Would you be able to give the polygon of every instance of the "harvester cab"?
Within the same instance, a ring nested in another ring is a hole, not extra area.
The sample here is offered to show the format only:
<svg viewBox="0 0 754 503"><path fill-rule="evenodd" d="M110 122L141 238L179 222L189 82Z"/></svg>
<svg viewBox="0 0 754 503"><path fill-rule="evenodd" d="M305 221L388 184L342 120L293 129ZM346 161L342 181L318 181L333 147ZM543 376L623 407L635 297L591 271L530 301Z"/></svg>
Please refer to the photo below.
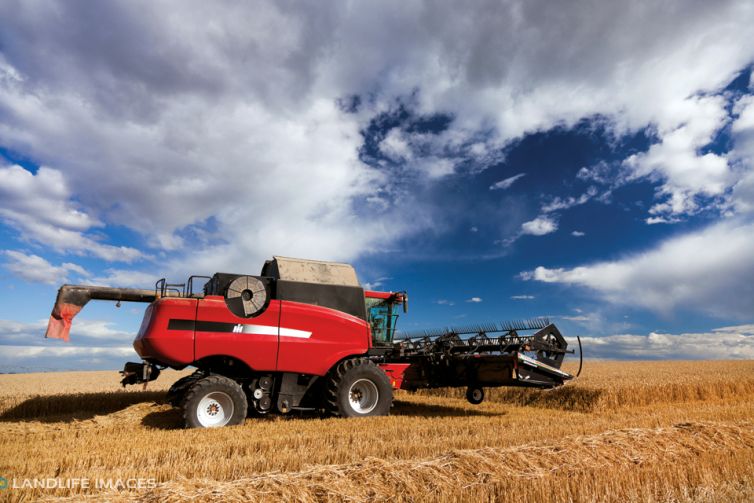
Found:
<svg viewBox="0 0 754 503"><path fill-rule="evenodd" d="M367 320L369 323L372 336L372 343L375 348L392 348L396 329L397 321L399 317L399 311L407 312L408 296L406 292L399 292L395 293L387 292L365 291L365 301L367 312Z"/></svg>
<svg viewBox="0 0 754 503"><path fill-rule="evenodd" d="M128 362L123 371L123 385L154 381L166 367L178 370L193 366L197 371L176 381L166 395L169 403L182 409L186 427L213 427L242 423L248 413L258 414L318 411L336 416L355 417L389 414L395 388L412 391L422 388L467 387L467 399L474 404L482 402L485 387L514 386L554 388L574 377L560 369L569 346L554 324L543 318L519 322L443 328L410 335L396 332L399 313L407 311L407 292L382 292L363 289L352 266L348 264L276 257L266 262L259 275L217 273L212 276L193 276L184 284L169 284L163 278L151 289L114 288L97 286L65 285L60 288L45 337L68 339L72 320L90 299L149 303L133 345L142 362ZM195 292L194 281L206 279L201 291Z"/></svg>

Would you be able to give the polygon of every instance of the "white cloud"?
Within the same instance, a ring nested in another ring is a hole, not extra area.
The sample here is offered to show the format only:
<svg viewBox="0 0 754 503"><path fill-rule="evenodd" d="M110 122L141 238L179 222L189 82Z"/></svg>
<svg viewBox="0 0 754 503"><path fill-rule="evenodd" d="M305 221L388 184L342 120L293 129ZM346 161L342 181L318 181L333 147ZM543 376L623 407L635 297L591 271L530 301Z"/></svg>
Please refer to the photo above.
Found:
<svg viewBox="0 0 754 503"><path fill-rule="evenodd" d="M648 225L663 224L669 224L681 222L680 218L672 217L654 216L652 217L646 217L645 221Z"/></svg>
<svg viewBox="0 0 754 503"><path fill-rule="evenodd" d="M402 181L366 166L359 157L363 131L372 119L405 103L419 115L443 114L454 118L446 131L437 136L409 130L383 142L386 155L415 159L410 169L431 181L456 173L470 158L484 167L499 156L500 148L528 133L572 125L599 114L617 134L655 125L662 143L633 164L639 175L657 174L669 206L656 208L657 214L688 210L703 177L705 190L715 194L730 181L721 159L674 147L675 143L694 145L704 141L699 124L720 124L706 119L703 94L717 91L754 58L754 21L745 1L666 5L638 2L576 3L552 17L542 4L527 2L480 5L385 2L370 6L286 4L218 6L197 1L183 9L155 2L101 5L95 10L67 2L41 5L9 1L0 6L0 17L7 21L0 35L3 57L0 71L1 138L3 146L64 171L79 213L137 230L161 248L178 250L196 228L209 228L210 238L191 242L191 254L176 258L176 267L208 271L228 266L256 269L261 259L275 253L347 260L371 250L388 235L397 239L433 223L412 200L410 190L395 190ZM41 242L73 243L70 229L60 236L25 224L23 233L38 235ZM356 93L362 102L350 114L333 103ZM687 160L702 174L698 177L683 170ZM409 205L415 216L409 221L400 217Z"/></svg>
<svg viewBox="0 0 754 503"><path fill-rule="evenodd" d="M106 269L104 276L99 276L92 279L92 284L117 287L152 288L159 277L152 273L134 270L122 269Z"/></svg>
<svg viewBox="0 0 754 503"><path fill-rule="evenodd" d="M517 180L525 176L525 173L520 173L513 176L509 177L497 182L489 187L490 190L503 190L507 189L513 185Z"/></svg>
<svg viewBox="0 0 754 503"><path fill-rule="evenodd" d="M380 144L380 148L381 152L390 158L395 161L402 161L414 159L413 150L399 128L393 128L387 134Z"/></svg>
<svg viewBox="0 0 754 503"><path fill-rule="evenodd" d="M364 288L368 290L376 290L384 285L386 281L392 279L391 277L383 276L384 277L379 277L373 281L364 283Z"/></svg>
<svg viewBox="0 0 754 503"><path fill-rule="evenodd" d="M585 204L598 193L596 187L589 187L586 192L577 198L571 196L566 198L556 197L542 206L542 212L546 213L568 209L572 207Z"/></svg>
<svg viewBox="0 0 754 503"><path fill-rule="evenodd" d="M444 305L451 306L455 305L455 303L449 300L445 299L440 299L435 301L435 303L439 305Z"/></svg>
<svg viewBox="0 0 754 503"><path fill-rule="evenodd" d="M134 332L116 329L114 322L103 320L96 320L77 317L72 325L71 334L71 342L64 345L79 348L97 346L118 346L132 341L135 336ZM60 347L51 345L57 343L44 338L44 334L47 327L47 320L42 320L38 322L26 323L9 320L0 320L0 347L11 345L54 347Z"/></svg>
<svg viewBox="0 0 754 503"><path fill-rule="evenodd" d="M482 298L478 297L474 296L476 297L472 297L466 300L466 302L473 303L480 303L484 300Z"/></svg>
<svg viewBox="0 0 754 503"><path fill-rule="evenodd" d="M585 357L648 359L754 359L754 325L742 325L715 329L710 332L673 334L652 332L647 335L622 334L599 337L581 337Z"/></svg>
<svg viewBox="0 0 754 503"><path fill-rule="evenodd" d="M531 295L514 295L510 297L510 298L514 300L531 300L535 298L535 296Z"/></svg>
<svg viewBox="0 0 754 503"><path fill-rule="evenodd" d="M134 350L131 346L109 347L47 346L3 345L0 354L0 372L19 372L52 371L87 369L121 369L126 360L139 359Z"/></svg>
<svg viewBox="0 0 754 503"><path fill-rule="evenodd" d="M451 159L445 159L437 157L428 157L413 162L411 165L426 175L430 179L438 179L453 174L455 171L455 161Z"/></svg>
<svg viewBox="0 0 754 503"><path fill-rule="evenodd" d="M577 174L577 179L595 182L602 184L608 184L612 182L615 175L614 170L611 165L603 161L601 161L590 167L581 167Z"/></svg>
<svg viewBox="0 0 754 503"><path fill-rule="evenodd" d="M32 254L28 255L18 251L10 250L6 250L4 253L9 260L3 266L14 274L28 281L49 284L58 284L67 282L72 273L80 277L88 277L89 273L83 268L77 264L65 262L58 266L53 265L45 259L37 255Z"/></svg>
<svg viewBox="0 0 754 503"><path fill-rule="evenodd" d="M585 236L585 232L576 230L575 230L571 232L571 235L575 237L581 237Z"/></svg>
<svg viewBox="0 0 754 503"><path fill-rule="evenodd" d="M521 226L521 234L527 235L542 236L557 231L558 227L557 221L553 218L549 216L542 215L530 221L524 222Z"/></svg>
<svg viewBox="0 0 754 503"><path fill-rule="evenodd" d="M669 239L652 249L616 260L599 262L573 268L549 268L541 266L520 275L522 279L553 283L565 283L589 288L611 303L633 305L665 313L678 309L702 311L716 317L733 316L743 318L750 317L754 303L754 291L751 285L754 274L754 224L732 220L712 225L701 230Z"/></svg>
<svg viewBox="0 0 754 503"><path fill-rule="evenodd" d="M575 322L590 322L595 320L591 317L592 316L580 314L578 315L568 315L560 316L562 319Z"/></svg>
<svg viewBox="0 0 754 503"><path fill-rule="evenodd" d="M71 199L71 193L61 171L41 166L35 175L18 165L0 167L0 219L17 229L21 234L22 239L36 242L59 251L70 251L80 255L89 254L111 261L132 261L141 255L137 250L127 247L117 247L101 243L82 233L93 227L102 227L101 222L78 209Z"/></svg>
<svg viewBox="0 0 754 503"><path fill-rule="evenodd" d="M731 130L736 146L730 155L741 168L741 177L733 188L731 196L731 204L734 211L741 213L749 213L754 212L754 96L744 96L735 103L734 111L738 116L731 126Z"/></svg>
<svg viewBox="0 0 754 503"><path fill-rule="evenodd" d="M656 204L649 210L652 215L680 215L696 213L700 209L696 196L720 196L735 180L726 157L713 153L700 153L701 149L709 144L727 120L726 103L724 96L704 96L690 98L681 102L679 107L660 124L658 130L661 141L651 146L647 152L632 155L625 160L625 164L632 172L632 177L659 177L663 182L659 192L664 201Z"/></svg>

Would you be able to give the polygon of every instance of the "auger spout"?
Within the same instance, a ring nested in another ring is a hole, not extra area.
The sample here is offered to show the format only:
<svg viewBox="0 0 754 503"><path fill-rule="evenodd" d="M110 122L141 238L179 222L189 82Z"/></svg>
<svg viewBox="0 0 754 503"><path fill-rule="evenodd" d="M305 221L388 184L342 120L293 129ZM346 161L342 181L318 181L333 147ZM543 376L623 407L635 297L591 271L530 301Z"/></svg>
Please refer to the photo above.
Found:
<svg viewBox="0 0 754 503"><path fill-rule="evenodd" d="M152 303L158 296L156 289L149 290L143 289L121 288L81 285L64 285L59 289L56 301L50 316L47 329L44 338L56 338L68 341L72 320L91 299Z"/></svg>

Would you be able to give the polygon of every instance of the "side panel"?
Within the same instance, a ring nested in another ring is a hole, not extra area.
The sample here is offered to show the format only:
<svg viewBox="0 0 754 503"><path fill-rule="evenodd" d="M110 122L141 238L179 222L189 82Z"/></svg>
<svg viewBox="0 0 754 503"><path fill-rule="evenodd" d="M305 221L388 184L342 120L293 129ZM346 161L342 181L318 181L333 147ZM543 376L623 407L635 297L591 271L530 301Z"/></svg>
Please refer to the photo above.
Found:
<svg viewBox="0 0 754 503"><path fill-rule="evenodd" d="M199 301L196 318L195 359L199 360L207 356L228 355L240 359L255 371L275 371L277 355L280 312L280 301L272 300L265 311L259 315L251 318L241 318L234 315L227 307L223 298L219 296L209 296Z"/></svg>
<svg viewBox="0 0 754 503"><path fill-rule="evenodd" d="M319 306L289 301L282 301L280 323L280 341L277 366L278 371L324 376L334 364L347 356L365 354L369 348L369 329L366 321L340 311Z"/></svg>
<svg viewBox="0 0 754 503"><path fill-rule="evenodd" d="M403 363L384 363L378 365L386 374L390 380L393 389L401 389L403 384L404 374L411 364Z"/></svg>
<svg viewBox="0 0 754 503"><path fill-rule="evenodd" d="M145 313L140 330L133 344L135 350L142 358L154 360L175 367L182 367L194 362L194 330L193 323L183 324L176 327L175 323L170 321L177 319L193 321L196 315L197 299L160 299L149 305Z"/></svg>

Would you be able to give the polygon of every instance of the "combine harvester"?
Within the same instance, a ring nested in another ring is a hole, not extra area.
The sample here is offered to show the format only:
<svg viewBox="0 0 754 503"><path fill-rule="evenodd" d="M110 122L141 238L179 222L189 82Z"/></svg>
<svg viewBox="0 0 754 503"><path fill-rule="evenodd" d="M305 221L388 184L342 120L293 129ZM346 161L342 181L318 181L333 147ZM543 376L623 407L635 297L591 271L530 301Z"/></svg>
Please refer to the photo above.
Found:
<svg viewBox="0 0 754 503"><path fill-rule="evenodd" d="M559 330L545 319L438 330L395 337L399 309L406 313L408 297L405 292L376 292L362 289L352 265L277 257L265 263L259 276L218 273L211 277L191 276L185 284L169 284L161 278L153 290L67 285L60 287L45 337L68 339L72 320L90 299L149 303L133 346L143 361L124 365L122 385L145 383L156 379L164 368L182 369L191 366L198 370L174 383L167 394L171 405L181 408L186 427L217 427L242 423L249 413L290 412L294 410L322 411L335 416L351 417L389 415L395 388L413 391L421 388L466 387L468 400L476 405L484 400L484 387L517 386L543 388L558 387L574 377L559 368L569 349ZM193 291L195 279L207 280L200 294Z"/></svg>

